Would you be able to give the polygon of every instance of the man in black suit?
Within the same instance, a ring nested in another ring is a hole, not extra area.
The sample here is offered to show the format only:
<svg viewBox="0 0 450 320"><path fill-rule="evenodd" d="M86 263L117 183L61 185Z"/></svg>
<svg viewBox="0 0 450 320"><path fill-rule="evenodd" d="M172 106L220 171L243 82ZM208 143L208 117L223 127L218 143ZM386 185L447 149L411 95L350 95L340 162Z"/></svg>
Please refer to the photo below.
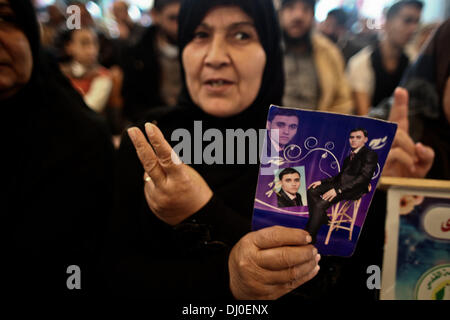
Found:
<svg viewBox="0 0 450 320"><path fill-rule="evenodd" d="M278 207L281 208L286 207L303 206L301 195L297 192L300 186L300 173L296 170L292 168L286 168L279 173L279 179L282 185L280 190L277 194L278 203Z"/></svg>
<svg viewBox="0 0 450 320"><path fill-rule="evenodd" d="M307 196L309 209L309 219L305 228L310 234L314 242L321 226L328 223L328 218L326 211L330 206L343 200L356 200L369 191L368 188L376 168L378 160L378 155L364 144L368 141L368 134L366 130L362 128L357 128L350 132L349 142L352 150L350 155L344 161L343 166L339 174L333 177L312 183L307 192Z"/></svg>

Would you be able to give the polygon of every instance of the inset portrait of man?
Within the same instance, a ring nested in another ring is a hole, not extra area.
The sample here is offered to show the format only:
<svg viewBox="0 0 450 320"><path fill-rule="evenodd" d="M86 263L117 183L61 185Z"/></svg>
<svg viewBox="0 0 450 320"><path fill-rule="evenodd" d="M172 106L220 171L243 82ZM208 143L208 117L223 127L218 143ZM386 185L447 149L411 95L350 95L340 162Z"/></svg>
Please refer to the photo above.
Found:
<svg viewBox="0 0 450 320"><path fill-rule="evenodd" d="M271 143L268 143L268 148L274 148L277 153L282 153L287 146L296 140L294 139L297 135L300 121L298 114L294 110L284 109L276 109L270 113L267 123L268 137Z"/></svg>
<svg viewBox="0 0 450 320"><path fill-rule="evenodd" d="M279 179L281 183L281 187L280 191L275 194L277 194L278 206L279 208L290 207L303 206L302 196L299 193L299 189L301 186L301 177L300 172L293 168L284 168L279 174Z"/></svg>

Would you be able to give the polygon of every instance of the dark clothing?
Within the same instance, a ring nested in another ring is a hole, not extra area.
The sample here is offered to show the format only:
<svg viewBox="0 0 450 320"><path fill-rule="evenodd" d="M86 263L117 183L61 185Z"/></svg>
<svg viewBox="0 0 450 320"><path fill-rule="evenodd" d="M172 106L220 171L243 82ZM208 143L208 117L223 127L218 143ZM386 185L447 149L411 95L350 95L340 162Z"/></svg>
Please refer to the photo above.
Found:
<svg viewBox="0 0 450 320"><path fill-rule="evenodd" d="M28 295L36 297L76 294L86 295L101 287L97 266L102 238L107 222L112 192L113 150L109 134L104 123L84 103L81 97L71 88L70 84L60 73L55 64L51 70L39 73L45 77L45 87L33 83L8 101L1 101L3 111L7 108L10 112L4 127L6 157L5 184L7 188L4 194L2 216L2 273L5 277L0 290L9 295ZM81 291L68 291L66 281L69 276L66 271L71 264L81 267Z"/></svg>
<svg viewBox="0 0 450 320"><path fill-rule="evenodd" d="M85 105L82 98L60 72L58 66L45 54L40 51L37 21L31 1L10 1L17 18L25 24L20 25L31 45L34 64L32 77L26 86L9 99L1 100L4 159L1 223L0 229L2 260L0 271L3 277L0 289L3 297L36 299L77 295L85 296L102 287L98 260L112 194L112 173L113 149L110 137L105 125L96 114ZM66 282L70 274L66 271L72 264L81 268L81 290L69 291Z"/></svg>
<svg viewBox="0 0 450 320"><path fill-rule="evenodd" d="M450 124L445 114L443 106L443 97L447 80L450 75L450 44L448 40L450 37L450 19L447 19L437 30L425 49L405 76L402 82L402 86L408 90L410 97L409 109L410 119L410 134L415 141L419 141L433 149L436 155L431 169L426 178L450 180Z"/></svg>
<svg viewBox="0 0 450 320"><path fill-rule="evenodd" d="M309 214L309 219L305 229L309 232L314 240L322 224L326 224L328 220L326 211L330 206L343 200L356 200L369 191L368 187L377 165L378 157L377 153L368 148L363 146L351 161L349 156L345 159L343 165L341 172L335 176L321 181L321 185L312 190L312 188L307 191ZM331 202L322 199L321 195L333 188L336 190L337 196Z"/></svg>
<svg viewBox="0 0 450 320"><path fill-rule="evenodd" d="M228 258L230 251L240 238L250 231L259 165L195 164L191 166L205 179L215 195L203 208L188 219L173 227L162 222L149 210L143 191L143 170L130 139L125 135L118 154L117 179L118 193L114 218L111 227L111 239L108 255L112 265L111 287L116 294L163 299L204 299L233 298L229 289ZM192 102L184 82L178 107L156 109L146 114L145 121L156 120L159 128L172 146L177 143L170 140L173 130L186 129L194 137L194 121L202 121L203 131L212 128L218 129L225 137L227 129L265 129L269 104L281 104L284 81L279 31L276 14L271 0L232 2L244 10L253 20L267 59L260 90L254 102L239 114L225 118L219 118L205 113ZM194 31L211 8L230 1L188 0L182 2L179 19L179 39L181 51L194 37Z"/></svg>
<svg viewBox="0 0 450 320"><path fill-rule="evenodd" d="M279 208L288 207L303 206L302 198L300 194L296 192L296 197L295 199L291 199L282 188L280 192L276 193L277 197L278 205Z"/></svg>
<svg viewBox="0 0 450 320"><path fill-rule="evenodd" d="M374 92L371 103L372 106L376 106L385 99L391 97L395 89L399 84L409 64L409 59L404 53L400 56L396 70L392 72L387 72L385 69L382 58L381 49L378 43L375 47L371 56L371 61L374 72L375 78L375 87Z"/></svg>
<svg viewBox="0 0 450 320"><path fill-rule="evenodd" d="M129 121L136 122L141 120L148 111L153 108L165 105L160 93L161 68L159 64L157 43L156 38L158 30L157 26L151 26L146 30L141 39L135 46L131 47L125 55L123 67L124 77L122 91L124 102L124 115Z"/></svg>
<svg viewBox="0 0 450 320"><path fill-rule="evenodd" d="M364 194L368 192L368 187L377 165L378 159L377 153L365 146L363 146L350 162L350 156L345 159L340 173L334 177L322 180L322 183L330 183L336 190L341 189L343 197L343 199L356 200L360 198Z"/></svg>

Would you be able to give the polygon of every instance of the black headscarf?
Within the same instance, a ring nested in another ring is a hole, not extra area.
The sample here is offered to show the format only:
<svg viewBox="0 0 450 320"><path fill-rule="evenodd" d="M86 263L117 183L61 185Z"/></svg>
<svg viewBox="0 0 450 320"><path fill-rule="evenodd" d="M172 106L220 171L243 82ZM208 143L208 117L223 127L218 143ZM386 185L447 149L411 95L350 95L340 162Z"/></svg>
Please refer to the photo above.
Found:
<svg viewBox="0 0 450 320"><path fill-rule="evenodd" d="M2 112L3 158L5 162L3 180L4 191L1 196L2 209L1 213L2 223L0 229L3 260L0 273L8 275L3 290L9 294L59 295L66 292L64 285L66 278L65 271L70 264L77 264L89 274L86 280L94 274L95 266L94 261L99 249L99 241L108 211L111 184L113 151L110 137L105 125L96 114L85 105L82 98L61 73L53 57L41 50L38 24L31 0L9 0L18 22L30 45L33 61L32 75L27 84L11 97L0 101ZM39 277L31 275L26 267L32 265ZM86 282L85 287L90 291L91 285Z"/></svg>
<svg viewBox="0 0 450 320"><path fill-rule="evenodd" d="M280 44L280 30L277 15L275 9L271 0L184 0L182 3L179 16L179 28L178 32L180 52L182 52L188 43L193 39L195 30L202 21L207 13L214 7L232 5L240 7L247 15L253 19L259 38L266 55L266 64L260 89L256 99L251 106L238 115L230 117L226 119L219 119L220 127L225 127L229 124L229 128L237 127L244 128L260 128L264 127L267 114L270 104L281 104L284 87L284 80L282 50ZM183 79L183 88L179 98L179 105L187 107L194 107L200 110L192 101L187 89L184 74L183 64L181 62ZM207 120L213 121L214 117L204 114Z"/></svg>

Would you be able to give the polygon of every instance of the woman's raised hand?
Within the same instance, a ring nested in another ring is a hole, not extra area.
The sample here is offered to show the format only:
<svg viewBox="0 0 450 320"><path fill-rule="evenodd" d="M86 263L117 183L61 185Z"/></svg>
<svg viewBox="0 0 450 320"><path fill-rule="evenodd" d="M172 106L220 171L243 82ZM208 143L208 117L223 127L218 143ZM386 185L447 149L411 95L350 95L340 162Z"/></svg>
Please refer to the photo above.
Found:
<svg viewBox="0 0 450 320"><path fill-rule="evenodd" d="M170 225L176 225L195 213L205 206L212 197L213 193L203 178L193 169L187 165L183 164L164 137L161 131L154 124L146 123L145 128L146 134L150 142L150 145L141 131L135 127L128 129L128 133L145 171L144 177L145 183L144 191L147 202L153 213L160 219Z"/></svg>

